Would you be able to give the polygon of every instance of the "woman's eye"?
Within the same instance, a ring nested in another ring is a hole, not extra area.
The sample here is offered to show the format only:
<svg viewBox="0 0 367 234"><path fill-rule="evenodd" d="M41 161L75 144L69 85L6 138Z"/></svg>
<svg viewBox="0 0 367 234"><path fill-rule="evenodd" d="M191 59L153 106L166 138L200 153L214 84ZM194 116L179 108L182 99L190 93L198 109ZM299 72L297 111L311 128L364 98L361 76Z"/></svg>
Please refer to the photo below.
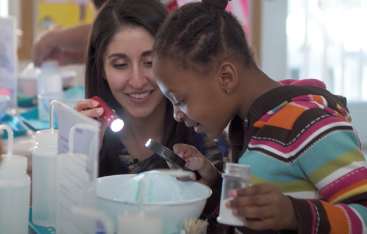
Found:
<svg viewBox="0 0 367 234"><path fill-rule="evenodd" d="M152 61L148 61L143 63L145 64L145 65L149 67L151 67L153 62Z"/></svg>
<svg viewBox="0 0 367 234"><path fill-rule="evenodd" d="M122 69L126 67L128 65L125 63L121 63L117 64L113 64L113 67L117 69Z"/></svg>

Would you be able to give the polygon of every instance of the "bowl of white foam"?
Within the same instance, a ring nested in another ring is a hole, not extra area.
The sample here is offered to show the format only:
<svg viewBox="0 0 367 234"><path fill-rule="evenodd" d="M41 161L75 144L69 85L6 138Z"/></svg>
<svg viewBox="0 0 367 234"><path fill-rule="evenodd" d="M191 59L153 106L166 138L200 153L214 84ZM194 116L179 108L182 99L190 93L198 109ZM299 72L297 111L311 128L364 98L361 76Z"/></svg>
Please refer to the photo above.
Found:
<svg viewBox="0 0 367 234"><path fill-rule="evenodd" d="M97 208L109 216L113 222L115 227L115 232L117 232L117 224L118 216L122 214L137 212L139 211L138 201L140 195L144 200L143 211L149 213L158 215L163 218L163 228L164 234L178 234L183 227L181 223L185 220L198 219L203 210L207 200L211 195L212 191L206 186L196 182L182 182L171 176L154 171L138 174L118 175L98 178L96 182L97 198Z"/></svg>

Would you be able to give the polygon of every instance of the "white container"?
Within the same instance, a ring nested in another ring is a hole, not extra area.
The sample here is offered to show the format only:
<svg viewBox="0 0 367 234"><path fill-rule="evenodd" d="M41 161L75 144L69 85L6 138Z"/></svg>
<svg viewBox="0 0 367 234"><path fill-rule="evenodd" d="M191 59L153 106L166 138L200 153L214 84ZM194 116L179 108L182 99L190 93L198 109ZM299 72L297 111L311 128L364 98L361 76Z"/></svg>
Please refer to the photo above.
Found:
<svg viewBox="0 0 367 234"><path fill-rule="evenodd" d="M3 155L3 161L0 167L0 233L28 234L28 220L30 196L30 179L26 172L27 166L27 158L16 155Z"/></svg>
<svg viewBox="0 0 367 234"><path fill-rule="evenodd" d="M49 94L62 93L62 77L60 73L58 65L56 61L45 61L41 66L40 72L38 73L37 80L37 88L38 96L43 96L41 95ZM41 107L39 101L38 106L38 111L39 119L42 120L48 120L48 116Z"/></svg>
<svg viewBox="0 0 367 234"><path fill-rule="evenodd" d="M18 92L19 93L29 96L34 96L38 94L37 91L37 80L40 70L39 68L35 67L33 63L29 63L19 75L17 80ZM72 87L74 81L77 73L73 70L68 70L60 69L60 74L62 78L62 82L63 88L64 89Z"/></svg>
<svg viewBox="0 0 367 234"><path fill-rule="evenodd" d="M223 179L223 182L221 195L220 210L219 216L217 219L218 223L234 226L244 226L244 220L238 217L234 216L231 209L226 207L224 204L233 199L228 194L229 190L234 189L244 188L250 186L251 177L250 176L250 166L241 164L231 163L226 163L225 171L222 175Z"/></svg>
<svg viewBox="0 0 367 234"><path fill-rule="evenodd" d="M155 215L142 212L139 212L135 213L131 213L123 215L118 216L118 234L134 234L141 233L141 234L145 233L154 234L162 234L163 232L163 220L161 216L155 214Z"/></svg>
<svg viewBox="0 0 367 234"><path fill-rule="evenodd" d="M192 193L193 199L174 202L152 202L144 204L144 212L162 217L163 219L163 234L177 234L183 229L182 222L185 220L198 219L203 210L207 200L213 192L206 186L196 182L184 182L184 191ZM101 177L96 180L96 188L97 198L96 203L97 209L108 215L114 223L114 232L117 233L118 229L118 218L121 214L128 213L134 213L139 212L139 206L137 202L121 201L116 200L116 194L118 194L121 184L137 175L129 174L121 175Z"/></svg>
<svg viewBox="0 0 367 234"><path fill-rule="evenodd" d="M55 227L56 223L56 210L57 168L58 140L58 134L57 130L50 131L50 130L37 131L35 136L36 142L36 146L32 152L32 222L38 226L49 227Z"/></svg>

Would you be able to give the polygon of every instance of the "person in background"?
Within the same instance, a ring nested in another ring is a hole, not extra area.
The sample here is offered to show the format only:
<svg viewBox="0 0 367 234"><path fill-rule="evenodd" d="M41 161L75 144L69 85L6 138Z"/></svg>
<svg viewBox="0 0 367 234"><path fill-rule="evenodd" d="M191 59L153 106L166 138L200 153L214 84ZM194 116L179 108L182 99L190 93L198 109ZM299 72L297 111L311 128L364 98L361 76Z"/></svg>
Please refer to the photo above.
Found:
<svg viewBox="0 0 367 234"><path fill-rule="evenodd" d="M67 28L54 27L45 32L34 44L32 50L32 59L35 66L39 67L43 61L50 59L58 61L59 65L76 64L84 62L85 58L85 51L87 44L88 40L88 36L91 30L92 24L84 24L76 26ZM93 5L96 12L98 12L107 0L92 0Z"/></svg>
<svg viewBox="0 0 367 234"><path fill-rule="evenodd" d="M244 227L237 227L236 233L334 233L367 233L367 172L366 161L362 153L360 143L347 109L345 98L329 93L321 84L302 85L302 82L286 81L282 83L273 80L258 68L245 38L245 34L240 24L232 14L225 11L228 0L204 0L198 3L191 3L183 6L170 15L158 32L153 49L154 55L153 71L159 87L163 93L174 105L174 116L178 122L194 125L196 133L204 133L213 138L217 138L229 123L229 136L233 161L242 164L248 164L251 168L251 187L231 190L228 195L234 199L225 203L226 207L232 209L232 214L243 219ZM198 171L202 177L213 186L221 183L220 172L197 150L192 146L181 144L175 146L175 152L187 161L187 167Z"/></svg>
<svg viewBox="0 0 367 234"><path fill-rule="evenodd" d="M97 118L103 114L103 108L96 108L99 104L89 98L97 95L102 98L116 113L125 123L124 128L121 132L115 133L105 126L101 126L101 143L99 169L99 176L105 176L130 173L134 174L161 168L169 168L166 161L145 147L145 143L151 138L171 149L178 143L184 143L193 145L207 158L211 165L222 172L223 166L223 156L227 157L229 153L229 146L223 134L219 134L217 142L209 138L204 134L198 134L193 131L193 125L176 122L172 115L173 107L158 88L152 69L152 50L155 36L160 26L169 13L166 7L157 0L110 0L103 7L96 18L91 31L87 53L85 83L87 99L79 101L76 106L76 110L88 117ZM214 209L209 198L204 214L210 215ZM206 181L193 176L192 178L210 186Z"/></svg>
<svg viewBox="0 0 367 234"><path fill-rule="evenodd" d="M32 50L32 59L35 66L39 67L42 63L44 61L49 59L58 61L60 66L64 65L75 64L81 64L85 62L85 49L87 45L88 36L91 30L92 24L83 24L76 26L67 28L53 27L44 33L34 44ZM96 13L96 15L105 2L109 0L92 0L93 5ZM177 6L176 0L162 0L163 3L171 10L175 9ZM84 4L80 6L85 8Z"/></svg>

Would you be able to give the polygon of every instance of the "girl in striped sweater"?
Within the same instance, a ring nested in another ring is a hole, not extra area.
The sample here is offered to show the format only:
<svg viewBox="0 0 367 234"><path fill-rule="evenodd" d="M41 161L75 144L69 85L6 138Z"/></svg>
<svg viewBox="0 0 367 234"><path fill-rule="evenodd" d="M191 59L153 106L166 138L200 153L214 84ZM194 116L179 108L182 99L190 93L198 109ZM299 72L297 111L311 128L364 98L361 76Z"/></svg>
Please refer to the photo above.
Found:
<svg viewBox="0 0 367 234"><path fill-rule="evenodd" d="M230 122L229 131L233 162L251 165L252 187L230 191L230 195L233 199L225 204L235 215L243 218L245 226L236 228L239 233L277 233L281 232L316 233L367 233L367 168L356 131L350 123L351 119L347 109L345 99L314 85L289 85L274 81L264 74L255 64L241 25L231 14L225 11L227 0L203 0L203 2L187 4L174 12L161 28L156 38L153 68L160 88L175 106L174 115L177 121L184 121L188 127L193 126L197 132L205 133L215 139ZM210 204L213 216L218 209L221 177L216 168L194 148L180 143L173 148L187 163L187 167L198 171L201 176L200 182L211 186L214 196L218 197L216 203Z"/></svg>

